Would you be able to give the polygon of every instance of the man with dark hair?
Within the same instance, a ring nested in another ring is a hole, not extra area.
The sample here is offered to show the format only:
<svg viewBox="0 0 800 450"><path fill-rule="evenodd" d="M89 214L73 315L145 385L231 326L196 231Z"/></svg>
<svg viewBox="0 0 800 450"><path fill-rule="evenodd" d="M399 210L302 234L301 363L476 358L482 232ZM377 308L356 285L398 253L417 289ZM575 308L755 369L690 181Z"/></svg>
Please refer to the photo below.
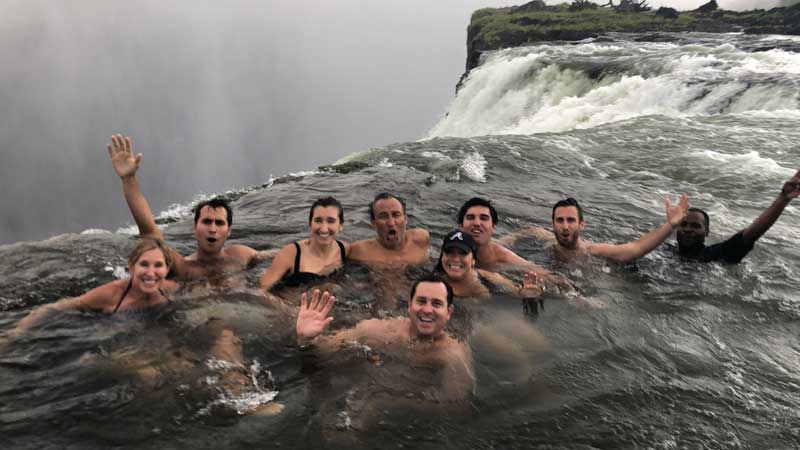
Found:
<svg viewBox="0 0 800 450"><path fill-rule="evenodd" d="M659 245L685 220L689 206L689 198L684 194L677 205L673 205L668 197L665 201L667 220L662 226L635 241L622 244L596 243L581 239L581 233L585 228L586 224L580 204L574 198L567 198L556 203L553 207L551 218L552 222L552 231L546 230L540 227L530 227L517 233L529 234L543 240L554 241L554 249L563 257L570 258L586 255L598 256L621 262L627 262L632 261L652 251Z"/></svg>
<svg viewBox="0 0 800 450"><path fill-rule="evenodd" d="M377 195L369 206L371 223L377 234L376 238L358 241L351 244L350 259L373 264L384 264L421 265L427 260L430 244L430 236L427 231L419 228L407 230L407 224L406 205L404 200L394 195L385 192Z"/></svg>
<svg viewBox="0 0 800 450"><path fill-rule="evenodd" d="M241 245L225 245L226 240L230 237L233 215L232 210L227 201L221 198L216 198L197 204L194 213L194 233L197 240L197 251L185 258L172 248L172 256L175 263L172 273L178 280L190 280L242 270L258 262L264 255L247 246ZM141 153L134 156L130 137L115 135L107 148L115 171L121 179L125 198L142 237L150 236L163 239L163 233L155 222L149 205L140 188L136 175L142 157Z"/></svg>
<svg viewBox="0 0 800 450"><path fill-rule="evenodd" d="M414 282L408 304L408 317L387 319L372 319L361 321L353 328L337 331L334 335L321 336L333 319L329 314L336 299L328 293L315 290L308 302L306 293L302 294L296 325L297 341L303 348L313 344L314 349L323 353L332 353L355 342L383 352L390 352L396 355L409 354L414 365L442 370L441 401L455 401L467 399L474 386L474 378L471 352L465 343L450 336L445 330L454 310L452 288L443 280L435 276L428 276Z"/></svg>
<svg viewBox="0 0 800 450"><path fill-rule="evenodd" d="M479 197L475 197L464 203L457 216L458 224L461 231L471 235L477 244L476 263L477 268L493 271L501 270L503 266L509 265L522 266L534 270L541 275L546 275L550 273L545 269L526 260L494 240L493 238L498 220L498 213L490 201Z"/></svg>
<svg viewBox="0 0 800 450"><path fill-rule="evenodd" d="M724 242L709 246L705 246L705 239L708 235L710 230L710 218L706 212L698 208L689 208L686 218L681 222L677 232L678 253L683 257L704 262L721 261L732 263L737 263L743 259L753 247L756 241L774 224L790 201L800 195L800 170L792 178L785 182L776 200L746 228L740 231Z"/></svg>

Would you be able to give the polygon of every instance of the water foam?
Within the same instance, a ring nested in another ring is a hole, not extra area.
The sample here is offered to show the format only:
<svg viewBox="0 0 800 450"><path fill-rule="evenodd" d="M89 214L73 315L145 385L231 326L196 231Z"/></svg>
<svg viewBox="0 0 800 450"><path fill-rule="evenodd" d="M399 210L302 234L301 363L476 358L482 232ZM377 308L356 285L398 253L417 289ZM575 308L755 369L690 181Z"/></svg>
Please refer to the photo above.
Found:
<svg viewBox="0 0 800 450"><path fill-rule="evenodd" d="M480 153L476 151L466 157L462 162L459 169L461 173L463 173L465 177L472 181L479 182L486 182L486 168L488 164L485 158Z"/></svg>
<svg viewBox="0 0 800 450"><path fill-rule="evenodd" d="M800 54L777 49L752 54L735 46L737 37L717 35L717 42L704 40L689 44L624 42L611 44L587 43L575 45L543 45L492 52L482 65L472 70L448 109L448 114L433 127L426 137L468 137L495 134L532 134L583 129L644 116L657 115L672 117L759 112L782 118L786 111L800 112Z"/></svg>

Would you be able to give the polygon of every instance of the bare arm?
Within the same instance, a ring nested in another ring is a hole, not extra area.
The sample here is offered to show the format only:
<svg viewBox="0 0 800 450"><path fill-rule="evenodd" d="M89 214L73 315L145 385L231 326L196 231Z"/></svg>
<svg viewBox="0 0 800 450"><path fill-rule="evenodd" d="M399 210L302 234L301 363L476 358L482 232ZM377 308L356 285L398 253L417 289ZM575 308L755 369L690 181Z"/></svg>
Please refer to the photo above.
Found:
<svg viewBox="0 0 800 450"><path fill-rule="evenodd" d="M143 194L135 175L139 167L142 157L141 153L134 156L131 138L120 135L116 135L111 138L112 142L107 147L115 171L122 180L123 192L131 213L142 237L149 236L163 239L163 234L155 222L149 204Z"/></svg>
<svg viewBox="0 0 800 450"><path fill-rule="evenodd" d="M497 245L497 249L499 253L499 262L506 264L522 267L529 271L535 272L540 278L548 280L559 287L563 292L572 292L576 289L572 285L569 280L559 275L552 273L547 269L523 258L507 248Z"/></svg>
<svg viewBox="0 0 800 450"><path fill-rule="evenodd" d="M263 250L257 251L253 258L253 264L258 264L262 262L275 257L279 253L280 249L271 249L267 250Z"/></svg>
<svg viewBox="0 0 800 450"><path fill-rule="evenodd" d="M29 328L44 320L49 315L56 311L77 310L85 311L98 310L107 310L115 297L118 296L118 287L119 281L115 281L98 287L78 297L64 299L37 308L19 322L14 329L9 332L9 337L14 338L25 332Z"/></svg>
<svg viewBox="0 0 800 450"><path fill-rule="evenodd" d="M511 280L495 272L478 269L481 274L492 283L502 289L503 291L520 298L528 298L539 297L542 293L544 289L543 279L534 271L527 272L523 279L523 283L521 286L515 283Z"/></svg>
<svg viewBox="0 0 800 450"><path fill-rule="evenodd" d="M443 401L450 402L462 402L469 399L475 388L475 375L474 375L472 354L469 346L459 342L454 342L453 347L448 353L447 360L447 364L444 371L446 375L441 379L445 380L442 387Z"/></svg>
<svg viewBox="0 0 800 450"><path fill-rule="evenodd" d="M294 258L296 254L296 249L293 244L290 244L281 249L275 257L271 265L262 275L260 279L261 290L268 291L292 269Z"/></svg>
<svg viewBox="0 0 800 450"><path fill-rule="evenodd" d="M746 242L754 242L758 239L774 224L790 201L800 195L800 169L793 177L784 184L780 193L774 202L760 215L756 218L752 224L743 231L742 235Z"/></svg>
<svg viewBox="0 0 800 450"><path fill-rule="evenodd" d="M650 252L660 245L684 219L688 211L689 203L688 196L684 194L677 205L672 205L668 197L665 200L667 219L665 224L653 231L643 236L636 241L623 244L614 244L594 243L588 245L588 251L593 255L608 258L620 262L628 262L636 259Z"/></svg>
<svg viewBox="0 0 800 450"><path fill-rule="evenodd" d="M551 241L555 240L552 230L537 226L529 226L531 227L522 228L514 231L496 240L500 245L507 246L513 245L518 239L524 236L529 236L541 241Z"/></svg>

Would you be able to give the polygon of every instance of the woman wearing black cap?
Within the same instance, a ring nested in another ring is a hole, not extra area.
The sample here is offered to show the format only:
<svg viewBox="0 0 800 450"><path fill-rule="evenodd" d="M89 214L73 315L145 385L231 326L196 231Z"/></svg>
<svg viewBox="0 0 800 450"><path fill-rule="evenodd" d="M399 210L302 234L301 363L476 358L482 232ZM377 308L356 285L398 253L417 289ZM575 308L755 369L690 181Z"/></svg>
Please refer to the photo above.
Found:
<svg viewBox="0 0 800 450"><path fill-rule="evenodd" d="M434 270L452 286L455 297L488 297L492 291L502 291L524 298L535 298L541 295L544 286L533 271L525 275L523 286L519 286L498 273L475 268L476 263L477 245L471 235L457 230L449 233L444 239L438 263Z"/></svg>

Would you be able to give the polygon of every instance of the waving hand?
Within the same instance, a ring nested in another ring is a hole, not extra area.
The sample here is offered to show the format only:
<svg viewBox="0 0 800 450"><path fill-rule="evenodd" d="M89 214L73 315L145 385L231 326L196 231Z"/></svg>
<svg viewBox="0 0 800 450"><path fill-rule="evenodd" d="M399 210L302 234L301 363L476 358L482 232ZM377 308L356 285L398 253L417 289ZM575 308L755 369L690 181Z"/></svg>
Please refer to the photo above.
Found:
<svg viewBox="0 0 800 450"><path fill-rule="evenodd" d="M107 147L114 169L120 178L127 178L133 176L138 169L143 155L140 153L134 156L132 148L132 141L130 137L124 137L118 134L111 137L111 143Z"/></svg>
<svg viewBox="0 0 800 450"><path fill-rule="evenodd" d="M320 335L332 321L333 317L328 316L336 298L326 291L320 295L320 291L317 288L313 293L310 301L307 301L307 293L301 294L300 306L296 326L296 331L299 342L304 343Z"/></svg>

